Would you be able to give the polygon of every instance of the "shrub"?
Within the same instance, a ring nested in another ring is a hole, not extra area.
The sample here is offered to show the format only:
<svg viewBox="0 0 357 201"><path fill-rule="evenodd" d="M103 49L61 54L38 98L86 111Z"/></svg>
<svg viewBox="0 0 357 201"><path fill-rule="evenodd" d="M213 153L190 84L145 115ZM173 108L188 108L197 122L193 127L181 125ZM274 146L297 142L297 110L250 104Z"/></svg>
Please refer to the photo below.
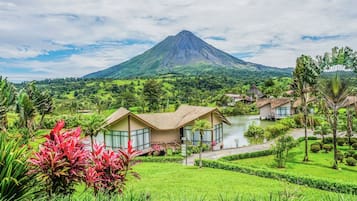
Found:
<svg viewBox="0 0 357 201"><path fill-rule="evenodd" d="M241 159L252 158L258 157L271 155L274 154L274 150L263 150L265 151L260 151L247 153L231 155L220 158L219 160L224 161L232 161Z"/></svg>
<svg viewBox="0 0 357 201"><path fill-rule="evenodd" d="M347 165L352 166L356 166L357 160L351 157L347 158L346 161Z"/></svg>
<svg viewBox="0 0 357 201"><path fill-rule="evenodd" d="M262 127L258 126L253 123L254 124L251 124L246 132L244 132L244 136L246 137L255 138L260 138L264 137L264 129Z"/></svg>
<svg viewBox="0 0 357 201"><path fill-rule="evenodd" d="M346 158L351 157L355 154L355 151L353 150L347 150L349 151L345 152L345 156Z"/></svg>
<svg viewBox="0 0 357 201"><path fill-rule="evenodd" d="M180 156L157 156L159 157L151 156L140 156L135 158L135 161L144 162L162 162L160 163L170 162L181 163L183 161L184 157Z"/></svg>
<svg viewBox="0 0 357 201"><path fill-rule="evenodd" d="M341 138L338 138L337 141L338 146L343 146L345 143L346 142L345 139Z"/></svg>
<svg viewBox="0 0 357 201"><path fill-rule="evenodd" d="M289 128L297 128L297 125L294 119L289 117L290 118L285 118L278 121L278 123L283 125Z"/></svg>
<svg viewBox="0 0 357 201"><path fill-rule="evenodd" d="M352 157L357 160L357 153L353 154L353 156Z"/></svg>
<svg viewBox="0 0 357 201"><path fill-rule="evenodd" d="M265 132L266 130L266 138L271 139L273 139L279 136L283 135L287 132L289 128L286 126L282 124L278 123L277 124L266 127Z"/></svg>
<svg viewBox="0 0 357 201"><path fill-rule="evenodd" d="M357 150L357 143L353 143L355 144L352 144L353 149Z"/></svg>
<svg viewBox="0 0 357 201"><path fill-rule="evenodd" d="M323 141L324 144L332 144L333 142L333 138L331 137L325 137Z"/></svg>
<svg viewBox="0 0 357 201"><path fill-rule="evenodd" d="M351 142L350 140L351 144L351 145L355 143L357 143L357 138L351 138Z"/></svg>
<svg viewBox="0 0 357 201"><path fill-rule="evenodd" d="M328 144L324 144L323 147L324 151L325 149L325 153L331 152L330 151L334 148L332 146Z"/></svg>
<svg viewBox="0 0 357 201"><path fill-rule="evenodd" d="M127 173L131 173L135 177L139 178L139 175L135 172L132 171L132 167L135 163L134 158L141 153L133 149L131 141L128 141L128 149L125 151L120 149L116 152L109 150L105 150L105 145L100 145L94 144L93 149L91 153L89 161L90 166L86 171L85 179L88 187L93 187L95 192L101 191L110 194L117 192L122 193L124 188L126 179Z"/></svg>
<svg viewBox="0 0 357 201"><path fill-rule="evenodd" d="M343 153L339 151L336 156L337 156L337 160L339 160L342 164L344 157Z"/></svg>
<svg viewBox="0 0 357 201"><path fill-rule="evenodd" d="M312 144L310 150L314 153L318 153L321 149L319 144Z"/></svg>
<svg viewBox="0 0 357 201"><path fill-rule="evenodd" d="M74 184L84 180L84 172L87 167L87 160L89 155L89 151L85 149L85 145L80 139L81 130L78 128L74 130L61 133L60 131L64 126L64 121L60 121L52 130L49 135L46 135L46 140L42 145L37 153L35 153L35 157L29 160L31 169L28 174L34 175L38 175L46 185L43 185L49 196L53 194L72 194L74 191Z"/></svg>
<svg viewBox="0 0 357 201"><path fill-rule="evenodd" d="M207 144L203 143L202 146L202 150L204 151L208 151L209 150L209 146Z"/></svg>
<svg viewBox="0 0 357 201"><path fill-rule="evenodd" d="M32 195L34 190L33 186L33 182L34 176L27 174L28 168L26 162L28 154L27 153L28 151L26 146L21 146L19 140L12 139L8 139L6 133L0 133L0 196L0 200L33 200Z"/></svg>
<svg viewBox="0 0 357 201"><path fill-rule="evenodd" d="M310 145L316 145L320 146L320 149L324 148L323 147L323 143L321 142L315 142Z"/></svg>

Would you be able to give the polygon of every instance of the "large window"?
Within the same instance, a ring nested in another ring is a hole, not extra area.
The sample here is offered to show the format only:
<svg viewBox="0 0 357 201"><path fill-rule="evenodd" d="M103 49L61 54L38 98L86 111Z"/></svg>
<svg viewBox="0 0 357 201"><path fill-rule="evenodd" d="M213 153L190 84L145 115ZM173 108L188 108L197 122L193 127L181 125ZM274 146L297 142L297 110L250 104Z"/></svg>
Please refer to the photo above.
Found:
<svg viewBox="0 0 357 201"><path fill-rule="evenodd" d="M116 149L123 148L127 148L128 136L128 132L126 131L110 131L106 132L104 137L105 141L105 144L106 148Z"/></svg>
<svg viewBox="0 0 357 201"><path fill-rule="evenodd" d="M192 142L193 145L199 145L200 139L200 133L201 132L197 131L194 133L192 133L192 126L188 126L184 127L184 135L188 141ZM204 131L203 139L203 143L210 145L211 143L211 131Z"/></svg>
<svg viewBox="0 0 357 201"><path fill-rule="evenodd" d="M133 147L137 150L143 150L150 147L150 130L147 128L145 128L143 129L131 131L131 140L133 144Z"/></svg>
<svg viewBox="0 0 357 201"><path fill-rule="evenodd" d="M285 117L290 115L290 109L287 107L278 107L276 110L276 116L277 118L281 117Z"/></svg>
<svg viewBox="0 0 357 201"><path fill-rule="evenodd" d="M127 144L129 139L128 136L128 132L126 131L110 131L105 133L105 142L106 148L116 149L123 148L127 149ZM143 128L145 129L142 129L131 131L131 139L133 148L137 150L142 150L150 147L150 130L147 128Z"/></svg>
<svg viewBox="0 0 357 201"><path fill-rule="evenodd" d="M221 123L214 126L214 131L215 139L216 143L221 143L223 140L223 124Z"/></svg>

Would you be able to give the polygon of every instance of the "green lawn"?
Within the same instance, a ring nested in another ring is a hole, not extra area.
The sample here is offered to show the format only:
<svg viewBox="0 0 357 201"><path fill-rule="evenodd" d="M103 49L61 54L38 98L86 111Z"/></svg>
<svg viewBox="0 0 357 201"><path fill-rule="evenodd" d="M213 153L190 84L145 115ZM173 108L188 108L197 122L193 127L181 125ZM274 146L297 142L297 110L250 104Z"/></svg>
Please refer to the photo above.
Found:
<svg viewBox="0 0 357 201"><path fill-rule="evenodd" d="M261 168L270 168L284 172L293 173L299 175L308 176L308 175L325 178L329 178L338 181L353 183L357 183L357 167L348 166L344 163L339 163L340 170L335 170L331 168L333 160L333 152L328 153L324 153L324 151L320 151L319 153L315 153L309 152L309 157L310 161L305 163L302 160L304 156L304 141L299 146L291 150L289 154L289 158L285 168L279 169L275 167L274 156L269 156L253 158L245 159L238 160L233 162L238 164L243 165ZM339 150L344 152L348 149L347 145L342 147L338 146ZM310 144L316 141L309 141L309 145Z"/></svg>
<svg viewBox="0 0 357 201"><path fill-rule="evenodd" d="M141 176L140 180L130 179L127 186L129 190L140 193L149 193L154 201L169 200L199 200L204 197L204 200L223 200L217 198L221 195L226 200L231 200L238 197L236 195L247 197L261 197L268 198L271 193L276 196L284 192L300 200L299 196L305 195L304 200L317 200L322 196L329 196L333 195L332 193L297 185L285 183L280 181L253 176L235 172L208 168L187 167L180 164L170 163L141 163L134 168Z"/></svg>

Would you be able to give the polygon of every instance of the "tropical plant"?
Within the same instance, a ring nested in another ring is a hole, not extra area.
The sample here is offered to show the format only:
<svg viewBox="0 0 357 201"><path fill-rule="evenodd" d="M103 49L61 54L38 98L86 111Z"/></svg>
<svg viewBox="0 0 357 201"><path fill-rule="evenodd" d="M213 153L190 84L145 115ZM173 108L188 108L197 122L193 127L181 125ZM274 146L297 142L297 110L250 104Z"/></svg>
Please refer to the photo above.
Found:
<svg viewBox="0 0 357 201"><path fill-rule="evenodd" d="M332 110L332 117L329 122L332 128L333 139L334 157L334 161L333 168L338 169L337 150L337 138L338 116L338 109L342 108L344 106L346 99L350 92L348 85L348 84L345 80L341 80L337 73L336 74L332 79L320 84L322 85L318 88L322 96L326 102L327 107Z"/></svg>
<svg viewBox="0 0 357 201"><path fill-rule="evenodd" d="M253 122L254 123L249 126L247 131L245 133L244 131L244 136L250 138L254 139L255 140L259 139L264 138L264 129L262 127L258 126Z"/></svg>
<svg viewBox="0 0 357 201"><path fill-rule="evenodd" d="M346 135L348 138L348 143L350 150L351 148L351 138L353 135L353 118L352 111L348 108L347 107L346 122L346 128L347 132Z"/></svg>
<svg viewBox="0 0 357 201"><path fill-rule="evenodd" d="M74 185L79 182L84 180L85 176L84 172L87 167L87 162L89 154L80 138L81 131L80 128L69 131L61 132L61 130L64 126L64 121L57 122L57 124L46 137L46 141L41 145L39 151L35 153L35 156L29 160L31 170L29 172L30 175L38 175L39 181L44 183L42 186L50 198L54 194L69 195L74 192Z"/></svg>
<svg viewBox="0 0 357 201"><path fill-rule="evenodd" d="M200 137L200 144L199 161L199 167L202 168L202 153L203 145L202 147L204 132L205 130L209 130L212 129L211 123L208 121L204 119L200 120L196 120L192 128L192 132L195 133L197 131L199 131Z"/></svg>
<svg viewBox="0 0 357 201"><path fill-rule="evenodd" d="M18 140L14 139L8 139L6 133L0 133L0 196L0 200L30 200L35 199L32 197L35 189L33 180L35 180L33 176L27 174L29 168L28 167L26 162L28 155L28 151L27 146L23 146Z"/></svg>
<svg viewBox="0 0 357 201"><path fill-rule="evenodd" d="M301 100L304 118L303 119L304 128L305 136L305 155L303 161L308 161L308 148L307 125L307 116L308 118L307 102L309 98L310 93L314 91L317 83L317 78L321 75L321 70L316 61L309 56L303 55L297 58L296 65L295 69L293 73L293 89L295 93Z"/></svg>
<svg viewBox="0 0 357 201"><path fill-rule="evenodd" d="M96 114L94 114L89 117L89 118L82 121L81 120L81 124L83 131L83 132L85 135L86 136L90 136L91 142L91 148L93 152L93 146L94 142L93 137L97 136L99 132L105 132L105 128L103 127L104 117Z"/></svg>
<svg viewBox="0 0 357 201"><path fill-rule="evenodd" d="M26 128L32 133L34 129L34 120L36 113L36 109L33 102L30 97L23 88L19 93L17 100L16 110L19 116L19 127L24 128Z"/></svg>
<svg viewBox="0 0 357 201"><path fill-rule="evenodd" d="M131 173L134 177L139 178L138 174L132 170L132 167L135 163L135 157L141 153L133 149L131 141L128 141L128 150L120 150L117 152L110 150L105 150L104 145L100 145L94 144L94 149L90 156L90 165L86 172L86 183L88 187L93 187L96 195L98 191L105 192L111 195L118 192L122 193L125 187L126 177L128 173Z"/></svg>
<svg viewBox="0 0 357 201"><path fill-rule="evenodd" d="M6 131L8 122L7 119L7 113L9 109L9 108L15 101L16 96L15 91L15 89L13 85L9 83L6 79L3 79L0 75L0 131Z"/></svg>
<svg viewBox="0 0 357 201"><path fill-rule="evenodd" d="M147 104L149 108L149 111L156 111L159 109L161 94L162 96L162 85L161 83L156 81L157 80L150 80L146 81L143 87L143 93L145 101Z"/></svg>
<svg viewBox="0 0 357 201"><path fill-rule="evenodd" d="M284 168L288 157L289 150L297 145L297 143L292 136L282 136L278 138L276 143L274 147L273 148L275 152L275 159L278 168Z"/></svg>

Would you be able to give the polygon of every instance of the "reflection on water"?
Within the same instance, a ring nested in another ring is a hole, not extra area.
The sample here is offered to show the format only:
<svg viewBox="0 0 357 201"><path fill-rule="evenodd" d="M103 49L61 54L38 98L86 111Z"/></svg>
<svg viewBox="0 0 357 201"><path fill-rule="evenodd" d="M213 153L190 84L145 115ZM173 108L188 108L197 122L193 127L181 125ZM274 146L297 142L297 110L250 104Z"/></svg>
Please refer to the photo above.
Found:
<svg viewBox="0 0 357 201"><path fill-rule="evenodd" d="M238 147L245 146L251 144L262 143L264 139L249 139L245 137L244 138L244 133L253 122L257 125L261 126L264 128L269 125L271 125L275 123L271 121L262 121L259 119L259 115L239 115L241 116L236 116L228 117L228 120L231 122L232 126L224 125L224 137L223 141L224 145L224 148L230 148L240 146Z"/></svg>

